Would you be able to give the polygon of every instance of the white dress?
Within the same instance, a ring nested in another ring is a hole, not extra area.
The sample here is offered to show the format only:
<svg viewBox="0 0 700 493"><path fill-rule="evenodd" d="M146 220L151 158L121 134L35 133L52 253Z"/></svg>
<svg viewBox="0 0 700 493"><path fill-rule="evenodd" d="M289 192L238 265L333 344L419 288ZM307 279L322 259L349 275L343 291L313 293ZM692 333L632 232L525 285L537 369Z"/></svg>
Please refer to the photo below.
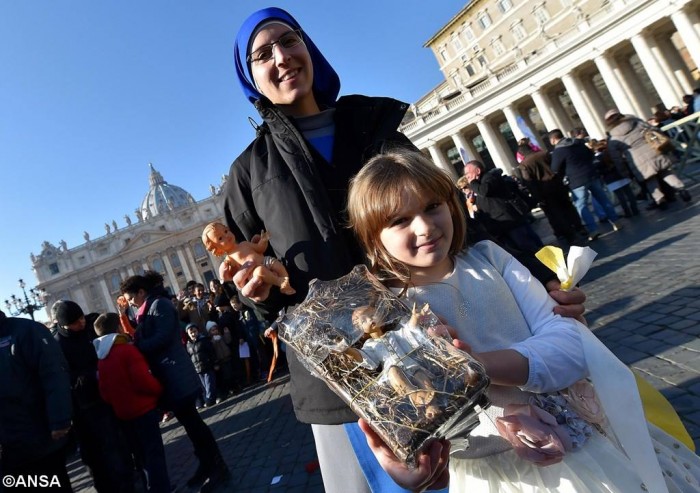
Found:
<svg viewBox="0 0 700 493"><path fill-rule="evenodd" d="M428 302L432 310L457 330L460 339L470 344L476 353L511 348L528 358L530 370L528 382L519 389L492 385L488 392L493 405L480 416L480 425L471 433L467 450L454 452L450 460L450 493L581 492L592 493L607 492L700 492L700 458L681 443L652 425L647 428L633 376L584 326L575 321L552 314L554 303L539 282L533 281L528 271L511 256L492 242L481 242L456 257L454 273L442 282L407 290L407 304ZM495 426L495 419L504 414L504 406L513 403L527 403L533 394L562 390L577 381L590 376L611 425L606 430L614 432L608 438L596 430L580 449L567 452L561 462L542 468L518 456L507 441L500 436Z"/></svg>

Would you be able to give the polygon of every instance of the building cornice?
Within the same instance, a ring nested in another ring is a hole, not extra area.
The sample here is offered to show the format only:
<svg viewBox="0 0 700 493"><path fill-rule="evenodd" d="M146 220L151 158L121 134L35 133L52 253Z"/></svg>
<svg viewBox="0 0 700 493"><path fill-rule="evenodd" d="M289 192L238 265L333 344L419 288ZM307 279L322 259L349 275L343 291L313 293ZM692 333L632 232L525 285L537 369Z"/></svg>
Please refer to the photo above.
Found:
<svg viewBox="0 0 700 493"><path fill-rule="evenodd" d="M473 0L464 7L454 16L449 20L447 24L440 29L440 30L424 43L423 48L430 47L430 45L451 29L452 29L454 25L458 23L462 18L470 9L475 8L477 4L484 3L485 0Z"/></svg>

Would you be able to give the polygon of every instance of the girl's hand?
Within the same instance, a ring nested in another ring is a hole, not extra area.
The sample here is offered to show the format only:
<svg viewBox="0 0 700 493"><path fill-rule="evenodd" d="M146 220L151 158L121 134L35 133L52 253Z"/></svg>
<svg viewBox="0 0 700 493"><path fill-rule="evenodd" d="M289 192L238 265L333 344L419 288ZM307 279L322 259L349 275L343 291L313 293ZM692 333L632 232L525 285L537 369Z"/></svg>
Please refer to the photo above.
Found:
<svg viewBox="0 0 700 493"><path fill-rule="evenodd" d="M272 285L264 282L261 277L252 275L257 266L250 262L246 262L233 277L233 281L241 294L246 297L257 303L263 302L268 298Z"/></svg>
<svg viewBox="0 0 700 493"><path fill-rule="evenodd" d="M412 470L399 460L391 450L371 428L365 420L359 419L358 424L366 436L368 444L381 466L396 483L403 488L416 492L421 492L432 489L441 489L447 487L449 483L449 472L448 468L450 445L446 439L435 441L418 453L417 460L417 467Z"/></svg>
<svg viewBox="0 0 700 493"><path fill-rule="evenodd" d="M553 310L555 314L558 314L564 317L573 318L586 325L587 323L583 315L585 308L584 304L586 299L585 293L581 290L575 287L569 291L560 291L561 283L557 280L552 280L546 283L545 287L549 295L559 304Z"/></svg>
<svg viewBox="0 0 700 493"><path fill-rule="evenodd" d="M472 354L472 349L470 345L467 343L459 339L455 338L454 338L452 342L455 347L471 355L476 359L478 360L477 356L473 353Z"/></svg>

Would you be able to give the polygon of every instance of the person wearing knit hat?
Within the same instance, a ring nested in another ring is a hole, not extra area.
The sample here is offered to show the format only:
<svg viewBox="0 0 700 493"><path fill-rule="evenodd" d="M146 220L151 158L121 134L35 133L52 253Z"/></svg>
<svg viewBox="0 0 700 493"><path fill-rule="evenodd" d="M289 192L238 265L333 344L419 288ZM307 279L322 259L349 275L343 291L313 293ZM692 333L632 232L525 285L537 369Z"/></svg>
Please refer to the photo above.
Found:
<svg viewBox="0 0 700 493"><path fill-rule="evenodd" d="M52 317L58 325L66 329L73 330L83 330L85 327L85 323L84 312L78 304L70 300L58 300L51 307Z"/></svg>
<svg viewBox="0 0 700 493"><path fill-rule="evenodd" d="M73 421L76 438L79 444L82 461L88 466L92 475L95 488L99 493L109 491L129 491L132 476L130 472L130 458L116 418L110 406L100 397L97 378L98 357L92 341L96 336L93 329L86 330L86 318L82 309L78 304L70 300L57 300L51 308L52 317L58 325L54 338L58 343L68 364L73 404Z"/></svg>
<svg viewBox="0 0 700 493"><path fill-rule="evenodd" d="M210 333L212 328L218 327L218 326L217 322L213 321L207 321L205 326L207 333Z"/></svg>

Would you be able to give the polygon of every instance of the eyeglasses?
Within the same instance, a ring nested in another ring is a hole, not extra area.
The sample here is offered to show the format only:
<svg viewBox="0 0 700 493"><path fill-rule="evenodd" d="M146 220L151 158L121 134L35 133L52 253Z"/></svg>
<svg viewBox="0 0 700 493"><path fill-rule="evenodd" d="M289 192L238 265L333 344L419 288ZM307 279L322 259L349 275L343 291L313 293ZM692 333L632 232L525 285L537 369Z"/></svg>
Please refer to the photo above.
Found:
<svg viewBox="0 0 700 493"><path fill-rule="evenodd" d="M303 42L302 34L300 29L289 31L279 37L276 41L262 46L249 54L246 59L248 63L264 64L273 58L274 54L274 46L278 44L285 49L293 48Z"/></svg>

